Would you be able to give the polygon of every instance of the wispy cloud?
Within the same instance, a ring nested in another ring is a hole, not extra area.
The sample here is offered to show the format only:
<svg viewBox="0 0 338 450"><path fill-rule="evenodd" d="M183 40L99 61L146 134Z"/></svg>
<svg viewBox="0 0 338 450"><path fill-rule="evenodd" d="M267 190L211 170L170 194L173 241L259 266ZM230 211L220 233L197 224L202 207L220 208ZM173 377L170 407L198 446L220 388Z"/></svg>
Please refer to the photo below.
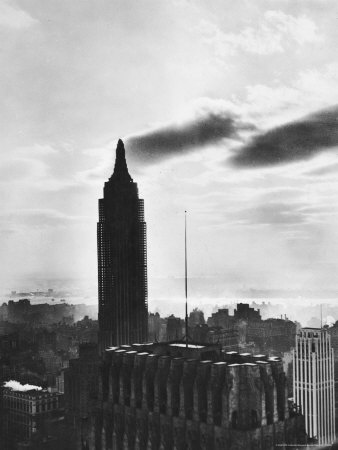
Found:
<svg viewBox="0 0 338 450"><path fill-rule="evenodd" d="M246 27L237 33L227 33L223 31L215 24L204 20L200 24L199 28L205 42L213 46L217 57L221 57L241 51L261 55L267 55L284 52L286 47L292 44L297 44L301 46L305 44L323 42L323 36L319 34L315 23L309 18L303 15L296 17L286 14L281 11L266 11L262 20L257 26Z"/></svg>
<svg viewBox="0 0 338 450"><path fill-rule="evenodd" d="M12 4L15 2L10 2L3 0L0 3L0 27L4 27L15 30L25 29L30 27L38 23L38 21L25 11Z"/></svg>
<svg viewBox="0 0 338 450"><path fill-rule="evenodd" d="M313 169L307 172L307 175L312 176L317 176L321 177L333 175L336 176L338 172L338 162L334 162L336 163L330 163L326 165L324 165L315 169Z"/></svg>
<svg viewBox="0 0 338 450"><path fill-rule="evenodd" d="M282 202L272 202L265 204L260 204L253 208L244 210L241 215L243 220L250 225L255 224L281 226L287 226L291 225L294 226L298 224L302 224L307 221L307 215L301 209L302 203L298 204Z"/></svg>
<svg viewBox="0 0 338 450"><path fill-rule="evenodd" d="M1 226L7 226L10 230L14 225L15 228L26 227L34 228L57 227L68 227L73 223L77 223L89 219L89 217L79 216L74 216L52 209L21 209L19 210L14 210L5 212L0 214L0 222Z"/></svg>
<svg viewBox="0 0 338 450"><path fill-rule="evenodd" d="M45 163L37 159L26 157L14 157L11 159L6 159L0 162L0 183L8 183L13 181L13 173L17 181L18 182L30 181L34 182L34 180L38 182L45 178L47 171L47 167Z"/></svg>

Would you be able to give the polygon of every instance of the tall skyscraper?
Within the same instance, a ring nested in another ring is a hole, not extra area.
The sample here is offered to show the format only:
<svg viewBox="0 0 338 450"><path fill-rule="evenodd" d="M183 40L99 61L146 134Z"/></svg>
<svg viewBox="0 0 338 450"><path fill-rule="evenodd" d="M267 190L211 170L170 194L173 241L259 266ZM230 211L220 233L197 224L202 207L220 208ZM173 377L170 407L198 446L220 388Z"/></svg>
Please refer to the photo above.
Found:
<svg viewBox="0 0 338 450"><path fill-rule="evenodd" d="M138 187L129 174L125 157L125 150L123 142L119 140L117 146L114 172L104 187L104 198L99 200L99 220L97 228L98 252L99 321L99 340L101 350L110 346L145 342L148 334L147 279L146 228L146 224L144 220L144 202L138 197Z"/></svg>
<svg viewBox="0 0 338 450"><path fill-rule="evenodd" d="M331 444L335 439L335 398L334 375L334 355L331 346L331 338L326 329L314 328L303 328L296 337L296 345L293 357L293 381L294 401L296 405L300 407L302 413L305 417L306 430L308 437L317 441L319 445Z"/></svg>

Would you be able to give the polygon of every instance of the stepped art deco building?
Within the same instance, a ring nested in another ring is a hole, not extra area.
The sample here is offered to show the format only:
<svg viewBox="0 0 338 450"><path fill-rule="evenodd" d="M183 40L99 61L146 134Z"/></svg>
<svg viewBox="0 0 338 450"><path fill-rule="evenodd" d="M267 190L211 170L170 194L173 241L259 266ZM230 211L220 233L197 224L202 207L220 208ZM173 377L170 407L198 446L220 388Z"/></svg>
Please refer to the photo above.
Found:
<svg viewBox="0 0 338 450"><path fill-rule="evenodd" d="M307 435L315 443L319 445L325 445L332 444L335 440L335 397L334 374L334 355L331 346L331 337L326 329L316 328L302 328L296 337L296 344L293 356L293 382L294 402L300 408L301 412L305 417L305 424Z"/></svg>
<svg viewBox="0 0 338 450"><path fill-rule="evenodd" d="M83 440L89 450L252 450L295 449L306 446L306 439L304 419L288 402L285 376L282 359L263 355L239 354L235 352L224 352L219 345L211 344L202 345L177 341L126 345L106 349L103 356L99 376L98 403L91 422L84 430Z"/></svg>
<svg viewBox="0 0 338 450"><path fill-rule="evenodd" d="M104 186L104 196L99 201L99 221L97 225L98 258L99 336L99 344L101 352L108 347L147 341L148 329L147 318L148 314L147 297L147 265L146 242L146 224L144 220L144 202L139 198L137 185L129 174L126 161L124 144L120 139L117 145L115 166L113 174Z"/></svg>

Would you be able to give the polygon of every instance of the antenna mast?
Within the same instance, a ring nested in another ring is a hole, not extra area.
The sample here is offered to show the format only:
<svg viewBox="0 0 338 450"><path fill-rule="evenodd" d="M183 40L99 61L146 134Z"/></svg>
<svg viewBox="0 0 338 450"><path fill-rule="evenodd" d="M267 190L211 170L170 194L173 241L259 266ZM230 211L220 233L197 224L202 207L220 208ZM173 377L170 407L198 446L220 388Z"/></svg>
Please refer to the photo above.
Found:
<svg viewBox="0 0 338 450"><path fill-rule="evenodd" d="M186 347L188 347L188 314L187 285L187 215L187 211L185 211L185 339Z"/></svg>

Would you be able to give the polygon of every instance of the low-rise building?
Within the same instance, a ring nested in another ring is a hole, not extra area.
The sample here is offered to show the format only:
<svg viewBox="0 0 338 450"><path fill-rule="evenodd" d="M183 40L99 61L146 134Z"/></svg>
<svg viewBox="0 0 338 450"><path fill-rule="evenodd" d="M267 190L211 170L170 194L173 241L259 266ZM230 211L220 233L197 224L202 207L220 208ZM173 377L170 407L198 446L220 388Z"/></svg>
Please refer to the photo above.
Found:
<svg viewBox="0 0 338 450"><path fill-rule="evenodd" d="M31 442L38 434L42 437L44 435L49 435L48 431L48 423L57 417L62 409L62 394L45 390L40 387L27 385L22 385L18 382L14 381L5 382L2 392L3 415L4 427L4 440L2 448L7 449L16 448L15 446L20 442L29 446Z"/></svg>

